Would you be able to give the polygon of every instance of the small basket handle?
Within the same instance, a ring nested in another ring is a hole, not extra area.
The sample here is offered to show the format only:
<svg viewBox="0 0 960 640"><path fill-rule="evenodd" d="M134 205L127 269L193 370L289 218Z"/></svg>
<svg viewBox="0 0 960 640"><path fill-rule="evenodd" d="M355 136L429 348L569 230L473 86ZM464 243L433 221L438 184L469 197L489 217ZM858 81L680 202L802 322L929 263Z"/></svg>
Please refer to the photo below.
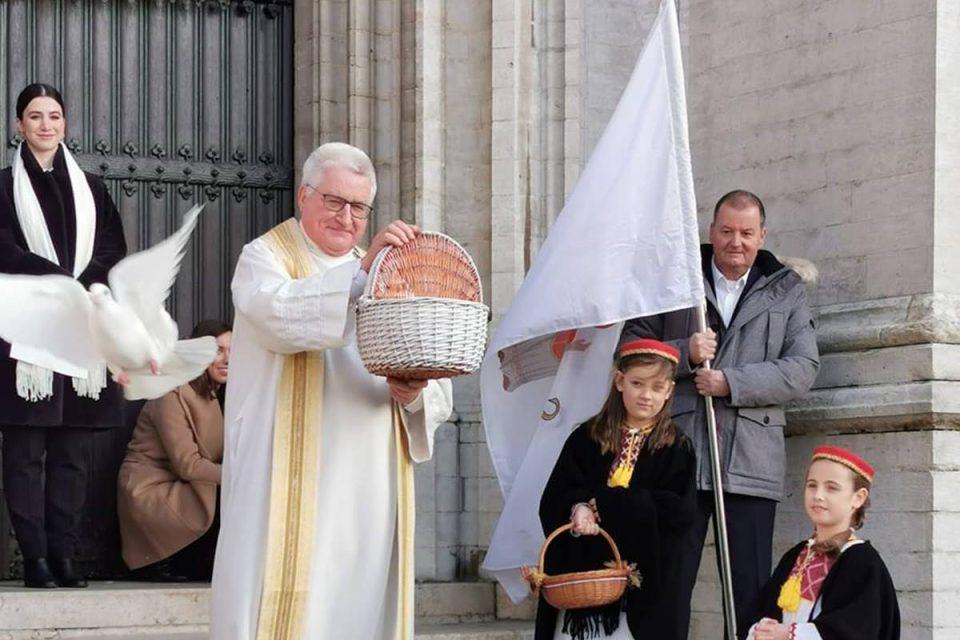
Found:
<svg viewBox="0 0 960 640"><path fill-rule="evenodd" d="M370 298L372 295L373 287L379 274L380 266L385 257L395 246L389 245L380 250L373 261L364 286L363 297ZM470 253L464 249L451 237L438 232L422 231L419 236L428 236L433 235L443 237L448 239L461 248L462 252L472 269L474 276L479 284L481 281L477 267ZM479 289L480 303L483 303L483 288L481 283Z"/></svg>
<svg viewBox="0 0 960 640"><path fill-rule="evenodd" d="M544 573L545 557L548 546L561 534L573 528L572 524L569 523L558 528L551 533L544 542L542 546L539 559L538 570L542 574ZM612 550L617 567L621 567L623 564L619 550L615 542L612 538L603 528L599 528L599 532L606 540Z"/></svg>

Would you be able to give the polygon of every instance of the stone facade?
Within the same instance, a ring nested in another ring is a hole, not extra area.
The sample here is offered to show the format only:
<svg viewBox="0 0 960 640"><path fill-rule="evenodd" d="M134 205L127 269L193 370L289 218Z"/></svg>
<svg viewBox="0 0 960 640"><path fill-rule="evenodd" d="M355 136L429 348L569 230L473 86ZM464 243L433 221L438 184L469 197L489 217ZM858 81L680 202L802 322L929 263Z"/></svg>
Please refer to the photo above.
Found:
<svg viewBox="0 0 960 640"><path fill-rule="evenodd" d="M823 368L812 395L789 413L789 494L780 509L775 545L778 552L807 533L798 495L806 459L815 443L826 441L853 447L877 464L879 477L866 532L885 556L900 591L905 639L956 638L960 625L950 613L960 606L960 544L952 533L960 519L957 470L960 466L960 365L960 217L952 209L960 188L960 43L955 36L960 0L777 0L759 1L680 0L694 174L704 230L715 198L733 187L752 189L764 197L769 214L769 249L817 262L821 279L810 295L818 316ZM490 0L479 2L428 0L296 0L296 161L322 140L346 140L370 150L380 175L377 224L399 216L457 237L476 258L495 320L502 315L615 105L657 10L657 0ZM439 434L435 460L418 469L418 577L429 581L473 580L502 502L483 439L476 379L456 382L457 420ZM694 638L715 638L719 625L719 595L712 548L707 549L695 598Z"/></svg>

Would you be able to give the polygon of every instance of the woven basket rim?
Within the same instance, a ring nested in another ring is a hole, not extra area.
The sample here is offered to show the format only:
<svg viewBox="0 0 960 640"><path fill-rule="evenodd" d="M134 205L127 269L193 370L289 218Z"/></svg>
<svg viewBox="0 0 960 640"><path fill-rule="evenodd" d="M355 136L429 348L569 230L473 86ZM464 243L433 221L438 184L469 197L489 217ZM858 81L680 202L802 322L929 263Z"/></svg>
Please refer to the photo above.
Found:
<svg viewBox="0 0 960 640"><path fill-rule="evenodd" d="M419 296L400 298L378 298L364 294L358 299L358 303L369 304L409 304L423 302L440 302L446 304L450 303L467 306L487 307L484 303L480 302L455 298L450 298L431 296Z"/></svg>
<svg viewBox="0 0 960 640"><path fill-rule="evenodd" d="M470 254L464 249L462 245L449 235L438 232L430 231L422 231L418 237L427 236L437 236L447 240L457 247L472 269L475 278L478 285L479 297L479 301L463 301L483 304L484 299L482 282L475 262ZM362 297L369 298L376 300L387 300L390 298L376 298L372 296L373 287L379 275L380 265L390 251L395 248L392 244L382 249L375 257L366 281ZM435 298L445 300L460 300L456 298ZM400 298L403 299L418 299L416 298Z"/></svg>
<svg viewBox="0 0 960 640"><path fill-rule="evenodd" d="M545 576L541 584L541 588L548 588L562 586L571 582L582 582L608 580L626 581L629 577L631 570L626 567L558 574L551 576Z"/></svg>

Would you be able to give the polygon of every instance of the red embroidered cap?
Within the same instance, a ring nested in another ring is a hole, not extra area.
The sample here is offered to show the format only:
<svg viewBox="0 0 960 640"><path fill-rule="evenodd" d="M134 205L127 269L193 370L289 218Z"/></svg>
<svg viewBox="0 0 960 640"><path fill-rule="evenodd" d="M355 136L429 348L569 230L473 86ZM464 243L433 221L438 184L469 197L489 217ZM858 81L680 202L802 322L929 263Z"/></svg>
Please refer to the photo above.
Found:
<svg viewBox="0 0 960 640"><path fill-rule="evenodd" d="M619 351L619 357L622 358L630 355L643 354L647 353L658 355L671 361L675 364L679 364L680 353L677 349L663 342L653 339L635 339L622 344Z"/></svg>
<svg viewBox="0 0 960 640"><path fill-rule="evenodd" d="M855 454L843 448L832 446L819 446L814 449L811 462L820 459L829 460L846 466L869 482L873 482L875 471L873 467L863 459Z"/></svg>

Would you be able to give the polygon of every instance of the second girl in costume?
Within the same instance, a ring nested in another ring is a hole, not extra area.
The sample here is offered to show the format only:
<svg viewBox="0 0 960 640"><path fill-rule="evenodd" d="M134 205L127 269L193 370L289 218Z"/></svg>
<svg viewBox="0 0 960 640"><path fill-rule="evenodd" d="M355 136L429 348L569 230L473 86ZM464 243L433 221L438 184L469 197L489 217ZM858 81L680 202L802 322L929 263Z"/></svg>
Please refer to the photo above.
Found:
<svg viewBox="0 0 960 640"><path fill-rule="evenodd" d="M759 620L750 630L747 640L898 640L900 636L900 617L895 589L884 562L870 543L857 537L855 533L863 524L874 474L873 467L857 455L838 447L823 446L815 449L807 474L803 505L816 531L811 538L798 544L785 554L761 594Z"/></svg>

